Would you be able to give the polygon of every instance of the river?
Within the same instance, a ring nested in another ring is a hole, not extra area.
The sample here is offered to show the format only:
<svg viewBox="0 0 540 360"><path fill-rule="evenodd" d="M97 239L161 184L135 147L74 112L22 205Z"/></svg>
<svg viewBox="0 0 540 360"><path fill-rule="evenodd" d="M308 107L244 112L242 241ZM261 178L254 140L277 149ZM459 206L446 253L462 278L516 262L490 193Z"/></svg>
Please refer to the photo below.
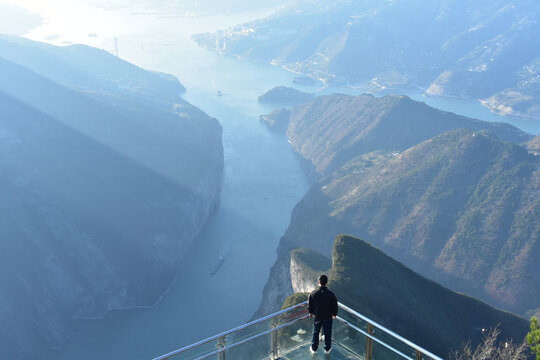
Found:
<svg viewBox="0 0 540 360"><path fill-rule="evenodd" d="M145 68L171 73L178 77L188 90L183 97L222 123L225 163L221 205L193 245L179 268L176 280L161 301L153 308L113 311L100 320L81 320L74 323L74 336L59 350L46 354L41 358L58 360L131 359L150 359L248 321L260 303L263 289L274 261L279 239L287 227L292 209L308 189L308 182L285 138L268 130L258 119L259 115L273 110L257 103L257 97L277 85L290 85L294 75L278 67L221 56L198 47L188 37L193 33L221 28L268 14L269 9L232 16L167 16L157 13L135 13L132 8L112 11L128 30L118 36L119 56ZM420 95L410 94L413 98L426 101L431 105L446 110L491 121L504 121L477 103L454 99L424 98ZM94 36L68 39L62 30L53 29L64 37L57 41L81 42L111 50L115 39L110 35L102 37ZM540 132L539 125L517 118L519 127L536 134ZM38 39L53 34L53 30L42 27L29 36ZM221 255L225 260L217 273L211 276ZM78 33L88 34L91 30L86 29Z"/></svg>
<svg viewBox="0 0 540 360"><path fill-rule="evenodd" d="M222 124L225 163L221 204L192 247L179 268L176 280L162 300L154 308L113 311L100 320L84 320L75 322L74 335L62 348L47 355L48 359L149 359L249 321L261 301L262 291L275 258L279 239L287 227L292 209L308 189L308 183L297 159L283 136L270 131L258 119L259 115L273 110L257 103L257 97L274 86L291 83L294 75L268 64L243 62L233 58L222 57L199 47L185 35L200 28L202 20L193 16L163 19L160 15L145 15L145 21L154 23L155 33L125 35L118 38L120 56L148 69L157 69L177 76L188 89L184 98L218 120ZM203 17L217 26L237 21L228 17ZM216 268L220 255L226 259L215 275L210 274ZM109 40L102 47L107 48Z"/></svg>

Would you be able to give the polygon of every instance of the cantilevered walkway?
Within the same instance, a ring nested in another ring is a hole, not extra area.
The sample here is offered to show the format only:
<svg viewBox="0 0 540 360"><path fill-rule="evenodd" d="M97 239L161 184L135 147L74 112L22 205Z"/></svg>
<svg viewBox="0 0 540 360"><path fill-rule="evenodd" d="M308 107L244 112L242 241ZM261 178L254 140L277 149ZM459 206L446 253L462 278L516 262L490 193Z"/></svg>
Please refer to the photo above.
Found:
<svg viewBox="0 0 540 360"><path fill-rule="evenodd" d="M278 360L327 359L339 360L343 359L382 360L400 359L417 360L442 360L441 358L405 339L340 303L339 317L334 321L333 332L333 348L331 354L325 356L321 345L316 356L309 353L309 346L311 339L312 320L308 317L306 302L300 304L246 324L159 357L153 360L200 360L204 359L221 360L261 360L265 359Z"/></svg>

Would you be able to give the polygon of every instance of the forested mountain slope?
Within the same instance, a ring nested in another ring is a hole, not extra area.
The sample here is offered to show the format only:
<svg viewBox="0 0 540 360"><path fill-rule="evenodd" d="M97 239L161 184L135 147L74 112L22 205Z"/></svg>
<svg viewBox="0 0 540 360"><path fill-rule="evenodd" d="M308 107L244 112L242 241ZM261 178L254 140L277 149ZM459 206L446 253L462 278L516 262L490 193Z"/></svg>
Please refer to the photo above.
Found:
<svg viewBox="0 0 540 360"><path fill-rule="evenodd" d="M319 175L325 175L335 170L353 157L362 154L378 150L398 152L451 129L465 128L477 130L482 129L488 130L501 139L517 143L521 143L531 139L531 135L527 134L512 126L505 123L492 123L468 118L433 108L404 96L395 95L380 97L369 95L352 96L339 94L320 97L301 105L295 107L288 112L278 111L263 117L265 122L281 124L282 129L287 118L286 133L294 150L307 160Z"/></svg>
<svg viewBox="0 0 540 360"><path fill-rule="evenodd" d="M329 254L334 236L344 232L363 238L415 271L450 288L482 299L493 305L522 314L531 309L537 309L540 296L540 279L536 268L540 250L538 223L540 214L539 159L524 147L498 138L517 141L530 138L509 125L484 123L437 111L397 96L369 100L358 99L360 111L345 107L343 111L335 111L326 97L320 99L322 111L304 111L320 104L306 104L290 110L288 133L293 147L322 178L315 183L293 212L290 226L281 240L277 261L265 290L266 296L259 313L268 312L270 304L280 304L290 288L278 285L288 277L288 251L298 247L308 247ZM407 111L398 111L394 117L389 116L387 101L412 104ZM336 103L345 102L354 103L350 97L335 96ZM436 135L455 126L469 129L455 129ZM294 117L294 113L306 115Z"/></svg>

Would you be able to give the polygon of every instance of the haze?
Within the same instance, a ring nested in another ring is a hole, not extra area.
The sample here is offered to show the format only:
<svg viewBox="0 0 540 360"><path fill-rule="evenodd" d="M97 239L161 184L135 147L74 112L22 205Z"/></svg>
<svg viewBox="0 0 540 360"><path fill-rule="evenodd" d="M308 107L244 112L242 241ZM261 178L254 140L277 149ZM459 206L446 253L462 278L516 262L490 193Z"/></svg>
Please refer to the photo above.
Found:
<svg viewBox="0 0 540 360"><path fill-rule="evenodd" d="M302 299L315 285L315 272L328 272L341 300L390 329L446 358L449 351L470 340L475 347L482 339L481 329L499 325L503 335L520 343L529 325L524 317L540 314L540 235L538 231L540 159L540 4L535 0L263 0L199 1L147 0L0 0L0 309L0 358L34 360L150 359L279 310L283 304Z"/></svg>

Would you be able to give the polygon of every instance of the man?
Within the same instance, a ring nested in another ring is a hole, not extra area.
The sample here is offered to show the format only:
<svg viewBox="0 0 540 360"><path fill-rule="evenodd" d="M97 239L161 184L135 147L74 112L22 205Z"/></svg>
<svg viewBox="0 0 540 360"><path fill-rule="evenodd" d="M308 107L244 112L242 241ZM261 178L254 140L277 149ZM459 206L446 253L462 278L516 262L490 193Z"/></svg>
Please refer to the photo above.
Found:
<svg viewBox="0 0 540 360"><path fill-rule="evenodd" d="M325 275L319 275L318 282L319 289L312 291L309 296L308 301L308 309L310 317L314 319L312 343L310 349L311 353L315 354L318 348L319 342L319 335L322 327L324 336L325 348L325 354L329 354L331 350L332 324L337 315L338 309L337 299L334 293L327 288L328 277Z"/></svg>

